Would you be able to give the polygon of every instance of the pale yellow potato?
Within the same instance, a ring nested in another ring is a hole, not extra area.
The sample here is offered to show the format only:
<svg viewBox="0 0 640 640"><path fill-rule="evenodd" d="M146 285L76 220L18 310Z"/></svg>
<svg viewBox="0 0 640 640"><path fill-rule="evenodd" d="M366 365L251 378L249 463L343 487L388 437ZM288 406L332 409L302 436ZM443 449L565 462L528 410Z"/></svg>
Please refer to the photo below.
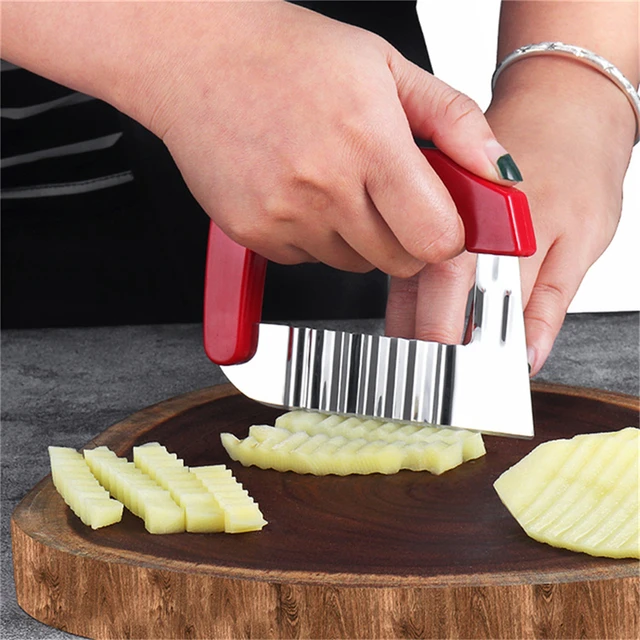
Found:
<svg viewBox="0 0 640 640"><path fill-rule="evenodd" d="M440 442L413 442L404 447L405 455L403 467L416 471L425 470L435 475L439 475L459 465L464 461L463 450L463 442L459 441L450 443Z"/></svg>
<svg viewBox="0 0 640 640"><path fill-rule="evenodd" d="M292 411L279 416L275 421L275 426L294 431L302 430L311 433L311 429L318 424L326 419L330 415L317 412L301 411Z"/></svg>
<svg viewBox="0 0 640 640"><path fill-rule="evenodd" d="M131 502L127 507L137 516L144 519L145 509L146 505L166 499L166 490L161 487L154 482L153 486L145 484L139 484L134 490L129 493Z"/></svg>
<svg viewBox="0 0 640 640"><path fill-rule="evenodd" d="M241 483L239 483L235 477L231 476L220 476L216 477L205 477L199 478L205 487L214 486L219 490L223 490L225 488L229 488L242 487Z"/></svg>
<svg viewBox="0 0 640 640"><path fill-rule="evenodd" d="M107 448L108 447L101 446L91 450L94 459L101 458L108 458L113 459L117 458L116 454ZM102 467L97 467L92 472L95 478L99 481L102 486L105 486L102 480Z"/></svg>
<svg viewBox="0 0 640 640"><path fill-rule="evenodd" d="M241 503L245 504L249 504L254 502L252 498L249 495L247 491L241 490L232 490L226 489L222 491L216 490L215 494L211 492L217 502L224 511L228 505Z"/></svg>
<svg viewBox="0 0 640 640"><path fill-rule="evenodd" d="M157 485L149 485L150 478L125 459L119 457L105 447L100 447L95 449L83 451L85 458L89 466L101 479L102 484L111 492L115 492L121 496L126 507L136 515L142 518L147 532L155 534L184 532L186 527L184 510L172 498L168 491Z"/></svg>
<svg viewBox="0 0 640 640"><path fill-rule="evenodd" d="M224 529L226 533L241 533L261 530L267 523L262 514L257 503L251 498L249 494L224 465L214 465L199 467L190 467L190 472L197 477L216 500L224 514Z"/></svg>
<svg viewBox="0 0 640 640"><path fill-rule="evenodd" d="M95 529L114 524L122 519L123 507L122 503L112 499L107 491L98 483L81 454L73 449L62 447L48 447L54 486L71 509L81 520L85 524Z"/></svg>
<svg viewBox="0 0 640 640"><path fill-rule="evenodd" d="M225 531L225 518L224 513L217 505L214 500L214 507L206 508L200 505L197 508L185 509L186 519L186 528L188 532L195 533L202 533L221 532Z"/></svg>
<svg viewBox="0 0 640 640"><path fill-rule="evenodd" d="M152 463L154 470L160 466L177 467L184 467L183 461L178 458L177 454L168 452L166 448L158 443L154 442L134 447L133 456L134 464L144 472L149 474L149 464Z"/></svg>
<svg viewBox="0 0 640 640"><path fill-rule="evenodd" d="M84 523L95 529L114 524L121 521L124 507L122 503L113 499L105 501L102 498L98 499L95 498L86 500L84 505L87 522Z"/></svg>
<svg viewBox="0 0 640 640"><path fill-rule="evenodd" d="M75 489L76 491L90 487L99 487L102 491L106 491L93 477L87 477L86 470L82 473L74 471L68 474L65 473L64 466L60 466L55 470L52 469L52 476L54 484L63 494L71 492Z"/></svg>
<svg viewBox="0 0 640 640"><path fill-rule="evenodd" d="M119 519L122 515L123 505L144 520L147 531L156 534L176 533L185 531L202 533L227 531L233 533L260 530L266 523L257 505L224 465L210 465L199 469L203 480L186 468L183 461L156 442L134 448L134 463L119 457L105 446L85 451L83 455L71 449L51 447L52 475L59 486L73 489L73 493L64 497L84 523L96 527L110 523L119 507ZM111 500L105 488L123 501ZM204 484L213 486L213 492Z"/></svg>
<svg viewBox="0 0 640 640"><path fill-rule="evenodd" d="M375 420L361 420L357 418L302 411L293 411L280 416L273 427L268 425L255 425L250 427L248 436L241 440L231 434L221 434L221 440L230 457L244 465L318 475L342 475L379 473L394 474L403 468L440 474L461 464L486 454L481 434L466 431Z"/></svg>
<svg viewBox="0 0 640 640"><path fill-rule="evenodd" d="M195 467L191 467L189 470L197 476L201 480L213 478L220 478L224 477L233 478L232 471L223 464L219 464L217 465L211 465Z"/></svg>
<svg viewBox="0 0 640 640"><path fill-rule="evenodd" d="M186 531L186 517L183 509L173 501L174 500L168 495L156 500L148 500L144 506L144 517L145 527L148 532L154 534L163 534L180 533Z"/></svg>
<svg viewBox="0 0 640 640"><path fill-rule="evenodd" d="M185 527L188 532L208 533L224 531L224 514L217 503L202 484L194 478L189 477L189 473L186 469L179 474L170 474L163 477L160 473L156 476L157 480L170 494L174 501L183 508L185 515ZM149 461L149 470L153 471L153 461Z"/></svg>
<svg viewBox="0 0 640 640"><path fill-rule="evenodd" d="M173 456L166 448L156 443L150 443L134 449L134 461L139 465L146 464L150 475L170 492L175 501L183 507L185 512L187 532L241 532L261 529L266 523L260 514L259 518L255 516L255 508L250 512L254 514L253 522L245 513L240 520L235 515L236 505L255 504L237 481L232 477L231 472L222 465L214 465L203 468L202 475L205 480L201 479L196 471L183 466L183 461L178 459L178 464L163 464ZM234 499L233 504L227 500L219 500L218 496L226 498L229 489L233 490ZM208 487L212 483L220 489L217 493ZM229 509L224 507L228 503Z"/></svg>
<svg viewBox="0 0 640 640"><path fill-rule="evenodd" d="M414 442L440 440L450 436L463 442L463 457L464 461L480 457L486 453L481 433L462 430L445 429L429 425L422 426L410 423L397 423L374 419L362 420L355 418L297 410L286 413L278 417L274 426L292 431L304 431L312 435L325 434L330 437L341 436L351 439L381 440L390 442L401 441L408 444Z"/></svg>
<svg viewBox="0 0 640 640"><path fill-rule="evenodd" d="M242 533L254 531L261 529L266 523L258 506L255 502L249 502L244 501L228 505L225 511L225 533Z"/></svg>
<svg viewBox="0 0 640 640"><path fill-rule="evenodd" d="M616 432L580 435L568 440L556 440L541 444L519 462L501 475L494 484L499 497L529 536L541 542L596 556L640 558L639 465L640 429L629 427Z"/></svg>
<svg viewBox="0 0 640 640"><path fill-rule="evenodd" d="M144 475L130 474L122 480L123 500L127 506L133 513L139 517L143 517L144 508L144 504L149 498L162 493L163 489L149 477Z"/></svg>
<svg viewBox="0 0 640 640"><path fill-rule="evenodd" d="M124 459L117 458L114 460L109 462L105 465L102 477L100 481L102 485L106 488L116 497L119 495L119 483L118 481L121 473L126 473L128 470L128 462Z"/></svg>

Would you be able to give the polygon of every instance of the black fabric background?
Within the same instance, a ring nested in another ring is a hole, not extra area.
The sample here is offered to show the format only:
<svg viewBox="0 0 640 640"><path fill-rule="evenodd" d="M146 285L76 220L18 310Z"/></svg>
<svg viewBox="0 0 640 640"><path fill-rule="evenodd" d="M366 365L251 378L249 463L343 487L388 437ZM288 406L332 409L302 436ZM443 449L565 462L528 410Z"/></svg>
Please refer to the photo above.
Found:
<svg viewBox="0 0 640 640"><path fill-rule="evenodd" d="M187 322L201 322L208 217L193 199L162 142L135 122L103 104L96 105L95 118L116 118L124 136L119 147L135 176L135 182L84 195L32 200L6 200L2 202L2 327L76 326ZM285 266L269 264L263 311L263 320L288 320L383 317L388 278L377 271L364 275L344 273L321 265ZM296 2L325 15L377 32L414 62L430 71L430 64L413 1L363 1ZM3 78L3 103L7 94Z"/></svg>

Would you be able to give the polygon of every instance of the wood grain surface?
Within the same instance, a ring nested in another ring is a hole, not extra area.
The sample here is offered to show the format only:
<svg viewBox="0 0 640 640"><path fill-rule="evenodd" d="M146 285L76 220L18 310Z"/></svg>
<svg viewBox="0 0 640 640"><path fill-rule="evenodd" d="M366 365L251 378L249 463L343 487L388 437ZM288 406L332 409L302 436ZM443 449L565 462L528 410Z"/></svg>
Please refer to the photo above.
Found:
<svg viewBox="0 0 640 640"><path fill-rule="evenodd" d="M190 393L143 410L104 432L86 447L105 445L130 458L132 446L157 440L180 455L188 465L226 463L259 503L269 524L260 532L245 534L199 534L149 535L138 518L126 512L121 523L94 531L84 526L66 507L47 476L20 502L12 517L14 571L19 605L43 623L81 635L98 638L419 638L638 638L640 634L640 565L637 561L596 558L540 544L527 537L499 500L491 485L498 476L543 441L638 424L639 398L600 391L536 384L533 395L536 431L535 440L485 437L488 455L439 476L406 471L390 476L313 477L245 467L230 461L220 443L219 432L228 431L243 437L251 424L272 423L280 411L257 404L225 385Z"/></svg>

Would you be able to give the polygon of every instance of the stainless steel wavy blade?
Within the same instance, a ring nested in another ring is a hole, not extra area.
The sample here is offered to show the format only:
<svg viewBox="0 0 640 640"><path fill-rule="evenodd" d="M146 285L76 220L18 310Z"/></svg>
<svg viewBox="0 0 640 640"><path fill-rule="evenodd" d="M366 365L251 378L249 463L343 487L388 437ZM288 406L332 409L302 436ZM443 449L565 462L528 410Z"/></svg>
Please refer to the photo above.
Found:
<svg viewBox="0 0 640 640"><path fill-rule="evenodd" d="M518 258L479 255L473 299L471 342L464 345L448 345L432 342L280 325L260 324L257 353L248 363L221 367L229 380L244 394L260 402L289 409L293 408L469 429L492 434L526 437L534 435L522 307Z"/></svg>

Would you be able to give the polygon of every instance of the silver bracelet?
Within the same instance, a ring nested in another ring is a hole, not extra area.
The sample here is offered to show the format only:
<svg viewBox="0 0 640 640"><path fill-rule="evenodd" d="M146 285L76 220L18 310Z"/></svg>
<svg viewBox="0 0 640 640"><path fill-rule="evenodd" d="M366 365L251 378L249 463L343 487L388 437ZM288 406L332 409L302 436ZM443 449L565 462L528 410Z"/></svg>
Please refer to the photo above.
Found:
<svg viewBox="0 0 640 640"><path fill-rule="evenodd" d="M576 59L600 72L608 78L624 92L634 112L636 123L635 145L640 139L640 98L637 91L631 83L618 68L604 58L593 52L578 46L568 45L561 42L543 42L535 44L530 44L517 49L504 58L497 67L492 77L492 89L495 88L497 80L503 71L514 63L526 57L544 55L553 55Z"/></svg>

